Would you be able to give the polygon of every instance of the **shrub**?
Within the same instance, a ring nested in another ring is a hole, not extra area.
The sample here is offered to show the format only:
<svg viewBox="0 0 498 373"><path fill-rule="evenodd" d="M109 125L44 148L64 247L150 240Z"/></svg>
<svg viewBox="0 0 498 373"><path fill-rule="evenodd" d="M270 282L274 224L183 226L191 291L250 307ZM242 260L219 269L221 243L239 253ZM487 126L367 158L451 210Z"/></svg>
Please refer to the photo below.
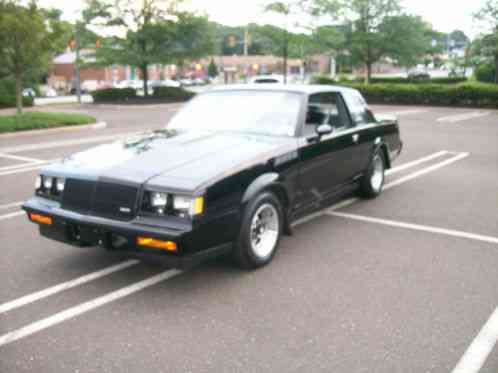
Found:
<svg viewBox="0 0 498 373"><path fill-rule="evenodd" d="M172 87L154 87L153 97L172 102L186 101L190 99L195 96L195 93L186 90L182 88Z"/></svg>
<svg viewBox="0 0 498 373"><path fill-rule="evenodd" d="M16 107L16 99L15 95L9 95L0 93L0 109L7 108L12 108ZM23 106L26 107L32 107L34 104L34 99L31 97L23 97Z"/></svg>
<svg viewBox="0 0 498 373"><path fill-rule="evenodd" d="M446 77L423 79L415 77L414 78L396 77L384 77L382 78L372 77L370 81L371 84L457 84L462 83L467 81L467 77ZM332 85L337 83L331 78L326 76L318 76L313 78L314 84L325 84ZM364 78L356 78L351 82L358 83L364 83ZM343 79L339 79L340 82L350 82L347 80Z"/></svg>
<svg viewBox="0 0 498 373"><path fill-rule="evenodd" d="M337 83L334 79L328 76L319 75L317 76L313 76L312 80L312 84L327 85L336 85Z"/></svg>
<svg viewBox="0 0 498 373"><path fill-rule="evenodd" d="M359 90L369 102L374 103L390 104L423 105L462 106L481 107L498 108L498 86L478 83L465 83L456 85L428 84L363 84L354 83L346 85Z"/></svg>
<svg viewBox="0 0 498 373"><path fill-rule="evenodd" d="M479 66L478 66L475 71L475 75L476 79L480 82L489 83L495 83L496 69L496 67L492 64L484 64Z"/></svg>
<svg viewBox="0 0 498 373"><path fill-rule="evenodd" d="M95 91L91 93L93 98L94 102L107 102L122 101L126 101L137 97L135 89L131 88L111 88L105 89Z"/></svg>
<svg viewBox="0 0 498 373"><path fill-rule="evenodd" d="M19 115L0 116L0 133L21 131L37 129L51 128L67 126L80 125L95 123L96 119L93 117L85 114L75 113L58 113L36 112L30 112Z"/></svg>

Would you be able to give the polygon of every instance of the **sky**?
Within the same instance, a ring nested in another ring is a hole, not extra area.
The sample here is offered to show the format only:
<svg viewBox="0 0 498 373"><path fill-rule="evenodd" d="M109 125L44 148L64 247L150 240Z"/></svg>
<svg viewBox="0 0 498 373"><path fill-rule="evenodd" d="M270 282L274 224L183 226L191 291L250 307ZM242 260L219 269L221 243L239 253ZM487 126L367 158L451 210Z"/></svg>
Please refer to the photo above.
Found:
<svg viewBox="0 0 498 373"><path fill-rule="evenodd" d="M473 21L472 14L484 4L486 0L403 0L404 8L411 14L420 15L427 21L431 23L437 31L450 32L456 29L462 29L469 37L474 37L485 30L480 29ZM270 15L263 12L264 4L269 2L264 0L186 0L190 8L206 14L214 21L231 26L242 25L252 22L263 23L281 24L280 18L275 15ZM40 6L60 8L64 13L64 19L73 20L78 17L78 13L84 6L84 0L39 0Z"/></svg>

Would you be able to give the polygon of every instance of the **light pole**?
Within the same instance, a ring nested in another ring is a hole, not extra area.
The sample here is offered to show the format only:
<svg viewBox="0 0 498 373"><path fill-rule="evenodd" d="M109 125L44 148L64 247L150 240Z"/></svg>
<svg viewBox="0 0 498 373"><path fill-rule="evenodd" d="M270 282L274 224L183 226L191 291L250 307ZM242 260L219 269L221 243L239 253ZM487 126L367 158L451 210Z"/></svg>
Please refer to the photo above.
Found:
<svg viewBox="0 0 498 373"><path fill-rule="evenodd" d="M76 56L75 64L76 80L76 91L78 103L80 104L82 103L81 94L81 83L80 62L80 22L76 22L75 37L75 46L76 52L75 50Z"/></svg>

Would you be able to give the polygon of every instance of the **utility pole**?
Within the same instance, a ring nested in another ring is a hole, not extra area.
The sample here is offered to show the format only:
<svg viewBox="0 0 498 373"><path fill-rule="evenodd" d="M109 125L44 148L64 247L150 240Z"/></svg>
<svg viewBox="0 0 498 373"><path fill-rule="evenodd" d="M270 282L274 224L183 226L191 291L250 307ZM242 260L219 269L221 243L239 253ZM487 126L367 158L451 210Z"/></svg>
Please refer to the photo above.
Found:
<svg viewBox="0 0 498 373"><path fill-rule="evenodd" d="M76 80L76 91L78 103L80 104L82 103L81 94L81 84L80 63L80 22L76 22L75 36L75 40L76 58L75 62Z"/></svg>
<svg viewBox="0 0 498 373"><path fill-rule="evenodd" d="M283 68L284 84L287 84L287 73L288 67L287 69L288 63L288 35L287 24L285 25L284 36L283 56Z"/></svg>

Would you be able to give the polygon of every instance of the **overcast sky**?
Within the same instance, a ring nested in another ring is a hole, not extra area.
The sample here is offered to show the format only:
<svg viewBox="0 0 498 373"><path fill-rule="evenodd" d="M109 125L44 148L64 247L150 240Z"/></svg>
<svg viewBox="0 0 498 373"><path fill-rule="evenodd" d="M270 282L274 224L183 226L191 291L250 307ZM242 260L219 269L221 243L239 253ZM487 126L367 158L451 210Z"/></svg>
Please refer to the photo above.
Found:
<svg viewBox="0 0 498 373"><path fill-rule="evenodd" d="M426 20L432 24L436 30L447 32L457 29L461 29L467 34L472 37L478 34L481 30L473 23L472 14L482 6L485 0L403 0L405 7L409 13L423 16ZM213 20L228 25L242 25L250 22L278 24L279 18L263 13L263 4L269 2L264 0L187 0L191 8L206 14ZM78 16L78 12L84 4L84 0L39 0L40 5L59 8L63 10L65 19L73 20Z"/></svg>

